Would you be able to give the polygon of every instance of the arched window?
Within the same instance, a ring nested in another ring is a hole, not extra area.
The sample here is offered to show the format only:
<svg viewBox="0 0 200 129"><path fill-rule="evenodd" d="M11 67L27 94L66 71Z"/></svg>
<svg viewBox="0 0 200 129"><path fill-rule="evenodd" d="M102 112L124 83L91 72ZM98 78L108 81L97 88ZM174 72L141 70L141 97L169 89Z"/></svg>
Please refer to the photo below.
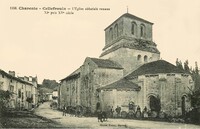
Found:
<svg viewBox="0 0 200 129"><path fill-rule="evenodd" d="M135 35L136 35L137 26L135 22L132 22L131 31L132 34Z"/></svg>
<svg viewBox="0 0 200 129"><path fill-rule="evenodd" d="M116 24L114 28L114 38L115 40L118 36L118 24Z"/></svg>
<svg viewBox="0 0 200 129"><path fill-rule="evenodd" d="M182 96L181 100L182 98L182 115L185 115L186 111L186 104L187 96L183 95L185 96Z"/></svg>
<svg viewBox="0 0 200 129"><path fill-rule="evenodd" d="M142 60L141 59L141 55L138 55L137 58L138 61Z"/></svg>
<svg viewBox="0 0 200 129"><path fill-rule="evenodd" d="M145 54L144 58L144 62L147 62L148 60L148 58Z"/></svg>
<svg viewBox="0 0 200 129"><path fill-rule="evenodd" d="M113 39L113 32L112 28L110 28L109 33L109 38L111 42Z"/></svg>
<svg viewBox="0 0 200 129"><path fill-rule="evenodd" d="M140 26L140 35L141 37L145 37L145 30L146 32L145 27L143 24Z"/></svg>

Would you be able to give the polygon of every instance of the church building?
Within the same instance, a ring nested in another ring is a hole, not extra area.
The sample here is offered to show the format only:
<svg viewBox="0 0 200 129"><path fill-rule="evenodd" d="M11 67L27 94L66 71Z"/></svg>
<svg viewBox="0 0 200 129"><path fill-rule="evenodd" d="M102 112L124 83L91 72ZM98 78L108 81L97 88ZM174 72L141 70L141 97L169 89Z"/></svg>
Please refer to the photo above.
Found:
<svg viewBox="0 0 200 129"><path fill-rule="evenodd" d="M158 113L162 111L166 114L173 116L177 116L185 114L191 106L191 101L188 95L193 88L193 81L190 74L168 62L160 59L160 53L155 42L153 42L152 33L153 23L128 13L125 13L117 19L105 29L105 45L99 58L95 58L87 57L82 65L70 75L61 80L59 94L59 102L60 108L64 105L73 107L80 106L85 107L91 110L91 112L96 112L97 110L110 111L111 107L116 108L120 106L121 110L128 113L130 109L130 104L134 104L134 111L138 106L141 109L147 109Z"/></svg>

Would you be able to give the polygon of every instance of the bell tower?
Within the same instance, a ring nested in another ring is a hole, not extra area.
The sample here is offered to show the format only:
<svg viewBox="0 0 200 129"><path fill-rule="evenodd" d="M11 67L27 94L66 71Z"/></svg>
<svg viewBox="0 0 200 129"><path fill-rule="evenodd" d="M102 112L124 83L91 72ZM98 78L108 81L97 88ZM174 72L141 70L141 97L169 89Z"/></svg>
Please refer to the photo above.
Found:
<svg viewBox="0 0 200 129"><path fill-rule="evenodd" d="M143 64L147 62L149 62L157 60L160 58L160 53L157 48L155 43L152 40L152 29L153 23L128 13L125 13L116 20L106 28L105 29L105 46L104 46L102 54L101 53L100 58L107 59L109 59L117 62L123 66L125 70L124 69L125 74L133 70L134 70Z"/></svg>

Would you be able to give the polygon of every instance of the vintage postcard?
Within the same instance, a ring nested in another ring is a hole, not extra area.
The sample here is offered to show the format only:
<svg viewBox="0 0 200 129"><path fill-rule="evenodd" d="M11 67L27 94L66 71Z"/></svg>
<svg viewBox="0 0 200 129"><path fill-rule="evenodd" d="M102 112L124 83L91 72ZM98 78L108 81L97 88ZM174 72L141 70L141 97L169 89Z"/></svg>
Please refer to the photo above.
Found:
<svg viewBox="0 0 200 129"><path fill-rule="evenodd" d="M200 73L199 69L200 65L200 1L196 0L191 1L187 0L182 1L178 0L154 0L150 1L138 0L127 0L123 1L117 0L104 1L96 0L88 0L84 1L78 0L1 0L0 3L0 128L111 128L128 128L133 129L140 128L144 129L175 128L184 128L195 129L200 128Z"/></svg>

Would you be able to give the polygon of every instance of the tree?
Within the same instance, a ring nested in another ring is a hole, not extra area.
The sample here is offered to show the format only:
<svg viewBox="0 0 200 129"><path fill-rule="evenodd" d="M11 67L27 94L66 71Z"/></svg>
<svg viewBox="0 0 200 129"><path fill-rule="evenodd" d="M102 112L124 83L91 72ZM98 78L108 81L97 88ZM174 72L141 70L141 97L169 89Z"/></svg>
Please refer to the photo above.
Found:
<svg viewBox="0 0 200 129"><path fill-rule="evenodd" d="M195 62L195 67L192 71L192 78L194 82L195 91L196 89L197 91L200 87L200 76L197 62Z"/></svg>
<svg viewBox="0 0 200 129"><path fill-rule="evenodd" d="M8 91L0 90L0 118L2 114L6 109L8 107L6 106L9 101L12 94L12 93Z"/></svg>
<svg viewBox="0 0 200 129"><path fill-rule="evenodd" d="M184 70L188 72L189 74L190 72L189 63L187 59L184 63Z"/></svg>
<svg viewBox="0 0 200 129"><path fill-rule="evenodd" d="M200 106L200 89L196 90L191 94L191 103L192 107L196 107Z"/></svg>
<svg viewBox="0 0 200 129"><path fill-rule="evenodd" d="M44 79L42 83L42 87L45 87L51 89L55 89L53 88L58 87L59 83L54 80Z"/></svg>
<svg viewBox="0 0 200 129"><path fill-rule="evenodd" d="M198 76L199 75L199 71L197 62L195 62L195 72Z"/></svg>
<svg viewBox="0 0 200 129"><path fill-rule="evenodd" d="M181 69L183 69L183 67L182 62L178 60L178 57L176 60L176 66Z"/></svg>
<svg viewBox="0 0 200 129"><path fill-rule="evenodd" d="M179 66L179 62L177 57L176 62L176 66L178 67Z"/></svg>

